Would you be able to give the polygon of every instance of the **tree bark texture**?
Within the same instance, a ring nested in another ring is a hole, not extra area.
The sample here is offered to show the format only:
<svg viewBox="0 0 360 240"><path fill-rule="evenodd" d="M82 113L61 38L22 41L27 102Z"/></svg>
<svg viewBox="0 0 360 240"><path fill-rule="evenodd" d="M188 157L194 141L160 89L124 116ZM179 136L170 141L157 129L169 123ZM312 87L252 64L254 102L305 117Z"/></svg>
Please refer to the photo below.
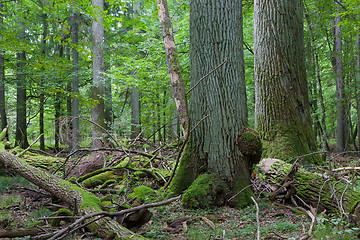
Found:
<svg viewBox="0 0 360 240"><path fill-rule="evenodd" d="M104 56L103 43L104 39L103 16L104 0L92 0L92 3L94 10L95 15L92 21L93 48L93 69L92 94L92 99L97 102L95 106L91 109L91 120L97 124L105 128L105 121L104 98L104 85L103 81L104 75L103 76L104 68ZM95 148L103 146L103 142L102 135L104 131L93 123L92 127L93 147Z"/></svg>
<svg viewBox="0 0 360 240"><path fill-rule="evenodd" d="M254 4L254 48L255 56L254 60L255 72L255 126L264 142L264 151L263 155L266 157L275 157L286 159L303 155L315 150L315 139L312 127L310 115L310 108L306 75L304 50L303 17L303 2L300 0L289 1L283 0L278 1L274 0L256 0ZM308 161L314 163L318 161L317 157L309 157Z"/></svg>
<svg viewBox="0 0 360 240"><path fill-rule="evenodd" d="M346 105L344 101L345 100L344 91L343 73L342 58L342 44L341 27L340 22L341 24L341 17L339 12L341 7L337 4L337 10L335 18L334 27L335 31L334 48L335 65L334 67L336 84L337 100L337 130L336 135L337 133L336 152L343 152L345 148L345 107Z"/></svg>
<svg viewBox="0 0 360 240"><path fill-rule="evenodd" d="M27 97L26 92L27 83L26 79L25 68L26 55L25 51L21 51L16 54L17 56L16 75L17 83L16 118L16 128L15 145L20 147L26 149L29 145L27 138L27 125L26 118L27 120L26 107L26 101ZM21 29L19 36L20 40L25 38L25 30ZM18 23L20 26L20 28L23 28L24 23L18 18ZM19 9L21 6L21 0L18 0Z"/></svg>
<svg viewBox="0 0 360 240"><path fill-rule="evenodd" d="M179 65L177 53L170 17L167 4L167 0L157 0L157 4L159 9L159 15L160 23L162 31L166 57L168 65L173 93L179 117L182 130L184 136L186 136L188 131L189 118L188 107L185 88L181 73L180 65Z"/></svg>
<svg viewBox="0 0 360 240"><path fill-rule="evenodd" d="M31 166L17 157L4 151L0 153L0 164L1 168L5 167L7 169L15 172L39 187L45 190L54 196L69 204L78 214L83 215L101 211L101 203L99 199L91 193L87 192L76 185L70 183L55 176ZM88 227L100 237L104 238L113 233L117 235L112 239L140 239L136 235L112 219L105 217L90 224Z"/></svg>
<svg viewBox="0 0 360 240"><path fill-rule="evenodd" d="M4 52L1 48L0 50L0 110L1 126L1 130L5 128L8 124L7 123L6 109L5 90L5 69ZM4 4L0 3L0 28L2 32L3 30L3 16L2 11L3 5Z"/></svg>
<svg viewBox="0 0 360 240"><path fill-rule="evenodd" d="M73 70L72 83L72 92L78 96L73 99L73 112L72 117L73 115L72 124L73 135L72 148L75 150L79 148L80 141L80 137L79 114L80 109L79 102L79 72L78 74L79 69L78 65L79 59L78 52L76 48L72 48L72 63L73 67L72 72ZM79 44L78 43L78 32L79 28L78 21L78 15L76 12L73 14L71 27L72 43L75 45Z"/></svg>
<svg viewBox="0 0 360 240"><path fill-rule="evenodd" d="M244 74L242 19L242 1L224 0L190 0L190 33L191 85L195 86L200 79L225 60L228 62L212 73L192 90L190 100L190 110L191 128L195 128L186 147L177 172L170 187L174 192L179 192L187 188L200 174L205 172L214 173L218 178L226 181L229 185L230 189L236 192L249 184L249 164L247 159L236 146L236 140L239 133L247 124L246 92ZM251 192L245 190L239 196L240 200L239 204L243 206L251 202L250 198Z"/></svg>

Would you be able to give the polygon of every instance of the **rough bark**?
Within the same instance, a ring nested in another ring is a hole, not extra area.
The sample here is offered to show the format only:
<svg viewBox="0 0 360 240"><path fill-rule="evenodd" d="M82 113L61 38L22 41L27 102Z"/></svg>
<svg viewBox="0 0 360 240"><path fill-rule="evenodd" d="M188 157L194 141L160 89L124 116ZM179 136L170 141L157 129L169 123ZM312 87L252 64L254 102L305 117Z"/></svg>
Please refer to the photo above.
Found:
<svg viewBox="0 0 360 240"><path fill-rule="evenodd" d="M25 67L26 55L25 51L21 51L16 54L17 56L16 73L17 89L16 112L16 129L15 142L15 146L19 146L25 150L29 145L27 138L27 125L26 118L27 120L26 108L26 104L27 96L26 91L27 83L25 71ZM21 29L19 36L20 40L25 39L25 30ZM23 28L24 23L18 18L18 23L20 26L20 28ZM19 7L21 7L21 0L18 0Z"/></svg>
<svg viewBox="0 0 360 240"><path fill-rule="evenodd" d="M359 204L360 202L360 193L351 185L346 181L336 178L336 175L328 174L321 174L310 172L300 167L295 167L280 160L276 159L264 159L257 165L258 176L262 176L264 181L271 186L272 191L271 196L275 199L280 198L291 203L296 203L300 206L305 207L299 198L301 198L304 202L318 210L319 213L326 209L329 213L348 213L357 215L357 220L360 220Z"/></svg>
<svg viewBox="0 0 360 240"><path fill-rule="evenodd" d="M79 115L80 108L79 103L79 99L80 98L76 97L73 100L73 112L72 117L73 115L72 124L73 135L72 148L75 150L79 148L80 137L79 118L78 119ZM72 48L72 63L73 67L72 88L72 92L75 94L79 94L79 72L78 74L79 69L78 65L79 59L78 52L76 48ZM78 43L78 27L79 29L78 20L78 14L75 12L73 15L71 28L72 42L75 45L79 44Z"/></svg>
<svg viewBox="0 0 360 240"><path fill-rule="evenodd" d="M104 35L103 20L103 16L104 0L92 0L95 15L92 21L93 56L93 73L92 90L91 88L92 95L92 99L97 102L95 106L91 109L91 120L97 124L105 128L104 96L104 85L103 81L104 63L104 54L103 45ZM104 146L104 142L102 138L103 130L94 124L92 126L93 148L96 148Z"/></svg>
<svg viewBox="0 0 360 240"><path fill-rule="evenodd" d="M264 157L279 157L286 159L310 153L316 149L314 134L311 126L310 109L306 76L304 49L303 18L303 4L302 0L289 1L282 0L278 1L272 0L256 0L254 4L254 48L255 56L254 60L255 70L255 126L261 137L264 141ZM306 159L308 162L317 163L319 159L316 155L312 155Z"/></svg>
<svg viewBox="0 0 360 240"><path fill-rule="evenodd" d="M180 66L178 60L176 47L169 13L167 4L167 0L157 0L157 4L159 9L159 15L160 23L162 31L166 57L168 65L173 93L178 113L183 134L185 136L187 135L189 120L188 106L187 101L185 88L184 84L180 70Z"/></svg>
<svg viewBox="0 0 360 240"><path fill-rule="evenodd" d="M15 156L9 153L2 151L4 152L0 152L0 166L17 173L21 176L48 192L54 196L69 204L78 214L83 215L101 211L101 202L97 197L75 185L70 183L55 176L42 171L29 165ZM106 217L94 222L89 225L89 228L99 236L104 238L115 232L114 239L143 239L136 235L112 219Z"/></svg>
<svg viewBox="0 0 360 240"><path fill-rule="evenodd" d="M342 73L343 69L342 62L342 44L341 27L340 22L341 24L341 17L339 11L341 7L337 4L337 10L334 25L335 30L334 49L335 65L334 67L336 84L337 100L337 132L336 152L343 152L345 148L345 107L346 105L344 101L345 97L344 92L344 85Z"/></svg>
<svg viewBox="0 0 360 240"><path fill-rule="evenodd" d="M200 174L205 173L215 174L216 180L224 180L230 191L236 192L249 185L249 172L250 160L236 146L238 134L247 124L246 93L244 75L242 24L242 1L224 0L209 0L206 5L200 0L190 0L190 49L191 69L190 73L191 85L195 86L201 78L227 59L227 63L215 71L192 90L190 100L190 110L191 128L195 128L185 149L177 172L170 186L174 192L180 192L186 189ZM251 190L247 188L238 195L235 205L241 207L250 203ZM202 178L206 179L206 174Z"/></svg>

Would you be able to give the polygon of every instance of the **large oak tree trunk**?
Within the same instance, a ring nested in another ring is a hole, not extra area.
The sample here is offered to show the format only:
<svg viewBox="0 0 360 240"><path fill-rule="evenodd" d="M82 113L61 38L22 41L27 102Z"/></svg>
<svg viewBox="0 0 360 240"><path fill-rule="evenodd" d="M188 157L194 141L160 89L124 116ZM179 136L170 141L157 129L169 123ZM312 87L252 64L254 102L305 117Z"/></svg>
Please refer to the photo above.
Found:
<svg viewBox="0 0 360 240"><path fill-rule="evenodd" d="M8 170L18 173L18 174L56 197L69 204L78 214L83 215L101 211L101 202L97 197L77 186L48 173L31 166L17 157L4 151L0 153L0 168L4 167ZM100 237L105 238L112 233L115 233L115 239L137 239L141 238L111 219L106 217L98 220L90 224L89 227L92 231L96 232Z"/></svg>
<svg viewBox="0 0 360 240"><path fill-rule="evenodd" d="M247 124L246 91L245 86L244 71L242 27L242 1L224 0L209 0L205 5L203 0L190 0L190 33L191 85L196 87L192 90L190 100L190 110L191 128L195 128L190 137L189 143L186 148L178 170L170 186L173 191L180 192L187 188L200 174L205 173L215 174L217 180L224 180L231 192L236 192L249 185L249 159L236 146L238 134ZM250 197L253 192L247 188L238 195L238 201L234 203L239 207L245 206L251 202ZM225 61L227 62L197 85L198 81L218 66ZM211 174L208 179L212 178Z"/></svg>
<svg viewBox="0 0 360 240"><path fill-rule="evenodd" d="M308 90L306 78L303 31L303 4L302 0L287 1L267 0L256 0L254 4L254 22L255 82L255 124L256 128L264 142L264 156L286 159L310 153L312 151L316 150L316 146L310 116L310 106L308 98ZM319 158L311 156L307 160L314 163L318 162Z"/></svg>

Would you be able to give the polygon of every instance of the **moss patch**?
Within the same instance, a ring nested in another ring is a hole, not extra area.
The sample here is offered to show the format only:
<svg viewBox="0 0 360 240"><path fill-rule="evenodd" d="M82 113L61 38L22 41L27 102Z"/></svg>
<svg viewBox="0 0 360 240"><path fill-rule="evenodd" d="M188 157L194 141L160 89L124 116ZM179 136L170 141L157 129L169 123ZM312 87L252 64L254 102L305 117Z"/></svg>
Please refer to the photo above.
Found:
<svg viewBox="0 0 360 240"><path fill-rule="evenodd" d="M185 208L212 208L217 206L221 206L225 204L225 195L229 190L225 183L220 179L218 178L216 174L202 174L196 179L186 191L182 199L182 203Z"/></svg>

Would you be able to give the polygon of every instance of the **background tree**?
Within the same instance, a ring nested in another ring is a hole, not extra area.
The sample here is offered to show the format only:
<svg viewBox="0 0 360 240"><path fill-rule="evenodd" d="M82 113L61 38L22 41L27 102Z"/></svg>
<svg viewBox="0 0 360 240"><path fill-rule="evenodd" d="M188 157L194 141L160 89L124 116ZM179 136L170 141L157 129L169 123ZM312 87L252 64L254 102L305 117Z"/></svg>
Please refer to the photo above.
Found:
<svg viewBox="0 0 360 240"><path fill-rule="evenodd" d="M95 105L91 111L91 119L97 124L105 128L104 98L104 85L103 81L104 63L104 53L103 49L104 45L104 35L103 18L104 0L93 0L92 2L96 16L92 21L93 50L93 76L92 95L92 99L96 101ZM103 141L101 141L101 136L103 133L102 129L95 125L92 125L93 146L94 148L99 147L103 145Z"/></svg>
<svg viewBox="0 0 360 240"><path fill-rule="evenodd" d="M248 186L250 178L249 174L250 160L236 146L237 137L240 132L247 124L246 91L245 86L244 71L242 27L242 1L222 0L211 0L205 4L200 0L190 0L190 48L191 70L191 85L195 86L199 80L217 66L225 61L224 66L220 67L192 90L190 100L190 110L191 128L195 127L182 159L178 170L170 187L174 191L178 193L184 190L200 175L207 172L215 174L218 180L222 179L226 182L230 191L235 193ZM245 206L250 202L251 190L246 189L240 193L232 204L240 206Z"/></svg>
<svg viewBox="0 0 360 240"><path fill-rule="evenodd" d="M29 145L27 137L27 121L26 107L27 95L26 93L27 85L25 69L26 54L24 50L17 52L17 64L16 68L17 72L16 71L17 85L17 89L16 120L16 128L15 145L26 149ZM24 20L19 17L18 16L18 22L20 31L19 34L19 39L23 41L25 40ZM18 9L22 9L22 5L21 0L16 1L18 5Z"/></svg>
<svg viewBox="0 0 360 240"><path fill-rule="evenodd" d="M255 71L255 92L256 96L255 113L255 124L256 128L264 142L264 157L268 157L286 159L307 154L317 149L316 146L310 116L310 106L308 98L308 90L306 76L304 49L303 18L303 2L300 0L292 1L256 0L254 3L254 49L255 59L254 63ZM319 159L315 156L309 156L308 161L316 163Z"/></svg>
<svg viewBox="0 0 360 240"><path fill-rule="evenodd" d="M0 108L1 126L1 130L5 128L8 124L7 123L6 109L5 94L5 70L4 51L1 47L0 49ZM4 4L0 3L0 28L2 32L4 30L3 21L3 5Z"/></svg>

